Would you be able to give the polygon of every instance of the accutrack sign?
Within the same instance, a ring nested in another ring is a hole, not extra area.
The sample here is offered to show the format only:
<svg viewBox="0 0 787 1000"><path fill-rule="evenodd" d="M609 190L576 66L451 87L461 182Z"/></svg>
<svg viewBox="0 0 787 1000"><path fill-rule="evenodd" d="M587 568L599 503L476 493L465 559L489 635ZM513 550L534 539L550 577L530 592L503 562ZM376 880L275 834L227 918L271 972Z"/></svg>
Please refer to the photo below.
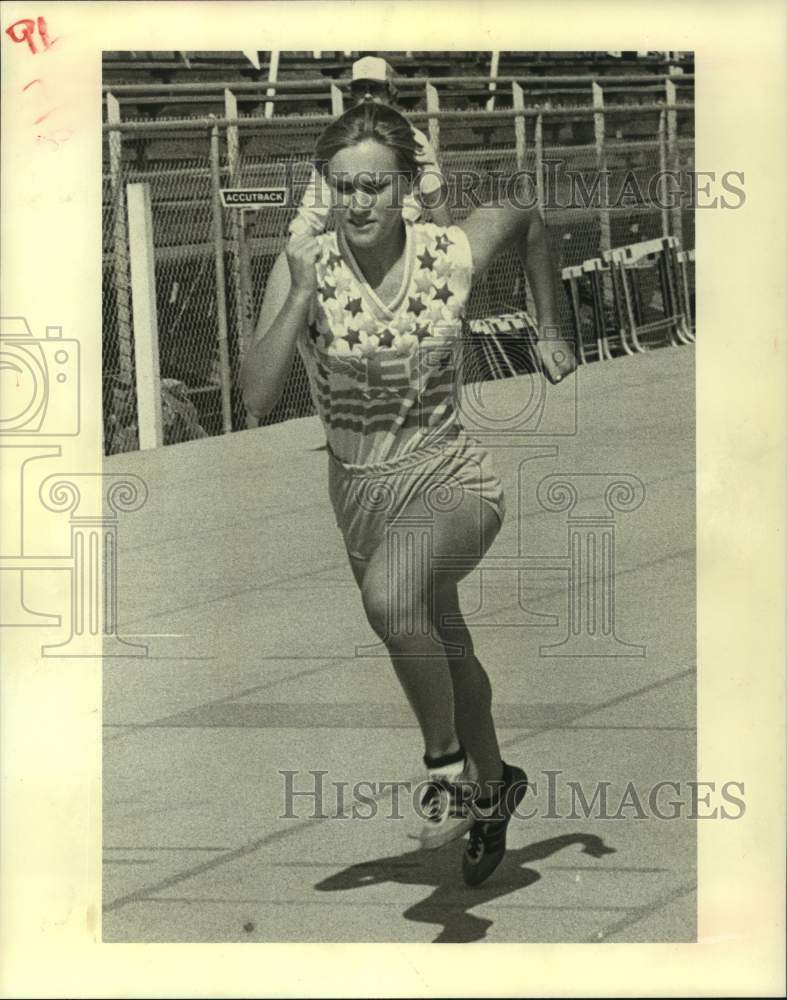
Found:
<svg viewBox="0 0 787 1000"><path fill-rule="evenodd" d="M287 207L287 188L276 188L246 189L237 188L227 189L220 189L223 207L255 208L268 207Z"/></svg>

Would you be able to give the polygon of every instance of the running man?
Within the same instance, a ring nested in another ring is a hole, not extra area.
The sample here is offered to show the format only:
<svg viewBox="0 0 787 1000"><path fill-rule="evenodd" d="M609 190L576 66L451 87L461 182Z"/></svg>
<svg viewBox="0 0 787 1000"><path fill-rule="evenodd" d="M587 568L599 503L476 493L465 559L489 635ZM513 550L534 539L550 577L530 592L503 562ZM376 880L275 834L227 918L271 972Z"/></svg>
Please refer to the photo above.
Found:
<svg viewBox="0 0 787 1000"><path fill-rule="evenodd" d="M502 488L487 451L463 429L455 389L458 346L471 283L499 252L514 244L524 251L541 332L548 335L536 348L546 376L557 383L576 367L571 344L554 336L558 321L555 272L550 262L540 215L511 201L480 206L457 227L409 221L404 217L400 187L410 193L419 173L416 142L407 119L383 104L368 102L351 109L325 129L317 144L316 163L331 192L336 231L293 237L273 267L264 296L256 338L243 363L241 382L246 407L259 418L270 412L281 394L297 348L305 364L315 405L325 427L329 457L329 494L369 624L385 645L423 736L428 783L421 803L424 816L421 845L433 848L471 831L463 859L463 877L470 886L484 881L503 859L508 823L528 784L523 770L502 761L491 711L491 687L461 613L457 585L480 562L499 531L505 511ZM407 518L429 518L429 544L413 545Z"/></svg>

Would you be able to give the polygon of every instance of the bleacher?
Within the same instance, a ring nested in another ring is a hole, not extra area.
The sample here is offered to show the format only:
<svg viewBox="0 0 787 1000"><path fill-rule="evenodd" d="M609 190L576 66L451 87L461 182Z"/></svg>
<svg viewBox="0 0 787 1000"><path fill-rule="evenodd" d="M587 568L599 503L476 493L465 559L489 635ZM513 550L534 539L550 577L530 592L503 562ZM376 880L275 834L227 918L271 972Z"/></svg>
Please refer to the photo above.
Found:
<svg viewBox="0 0 787 1000"><path fill-rule="evenodd" d="M330 99L324 84L333 82L346 89L353 62L365 52L277 52L271 81L272 52L108 52L103 55L103 87L113 92L122 106L124 120L152 120L222 113L225 87L234 87L241 115L262 114L266 100L273 102L275 114L316 114L330 111ZM587 104L590 100L587 79L626 76L627 80L617 86L628 102L645 101L657 77L673 72L677 77L694 74L692 53L655 53L632 60L626 57L637 53L585 53L498 52L496 77L517 79L537 104L551 102L551 106ZM494 54L490 52L427 52L382 53L396 73L400 103L406 111L423 107L424 79L441 84L441 106L446 110L476 110L485 107L492 93L489 82ZM511 107L506 88L500 86L495 93L495 107ZM285 84L272 95L265 95L272 83ZM610 81L604 89L613 94L616 86ZM298 91L287 90L287 84L297 84ZM586 80L560 80L580 76Z"/></svg>

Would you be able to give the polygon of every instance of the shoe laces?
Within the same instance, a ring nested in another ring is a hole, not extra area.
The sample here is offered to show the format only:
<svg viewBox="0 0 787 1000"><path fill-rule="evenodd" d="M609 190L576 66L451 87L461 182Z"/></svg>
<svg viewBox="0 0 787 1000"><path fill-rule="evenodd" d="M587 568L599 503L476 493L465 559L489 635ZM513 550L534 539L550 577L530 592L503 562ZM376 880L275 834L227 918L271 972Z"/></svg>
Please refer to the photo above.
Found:
<svg viewBox="0 0 787 1000"><path fill-rule="evenodd" d="M435 780L430 782L422 797L421 807L427 820L434 822L438 821L444 809L443 801L445 794L445 789L442 782Z"/></svg>
<svg viewBox="0 0 787 1000"><path fill-rule="evenodd" d="M427 821L438 822L446 815L461 815L464 796L462 787L442 777L435 777L430 780L421 799L421 808Z"/></svg>
<svg viewBox="0 0 787 1000"><path fill-rule="evenodd" d="M486 830L486 824L477 821L471 829L466 852L469 859L474 862L478 861L483 856Z"/></svg>

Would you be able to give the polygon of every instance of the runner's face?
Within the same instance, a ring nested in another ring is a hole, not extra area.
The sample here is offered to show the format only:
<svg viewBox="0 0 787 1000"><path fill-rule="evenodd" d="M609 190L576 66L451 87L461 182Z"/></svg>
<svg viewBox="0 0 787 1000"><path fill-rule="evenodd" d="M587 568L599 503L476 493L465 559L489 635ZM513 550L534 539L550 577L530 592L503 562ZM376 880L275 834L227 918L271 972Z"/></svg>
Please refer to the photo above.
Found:
<svg viewBox="0 0 787 1000"><path fill-rule="evenodd" d="M356 104L366 101L375 103L386 104L390 103L392 99L392 94L388 84L376 81L366 81L360 80L353 82L350 86L351 96Z"/></svg>
<svg viewBox="0 0 787 1000"><path fill-rule="evenodd" d="M337 224L353 247L370 248L384 243L395 236L401 226L402 212L402 197L411 187L402 175L395 151L373 140L365 140L359 144L342 150L334 155L328 163L327 179L333 195L334 210Z"/></svg>

